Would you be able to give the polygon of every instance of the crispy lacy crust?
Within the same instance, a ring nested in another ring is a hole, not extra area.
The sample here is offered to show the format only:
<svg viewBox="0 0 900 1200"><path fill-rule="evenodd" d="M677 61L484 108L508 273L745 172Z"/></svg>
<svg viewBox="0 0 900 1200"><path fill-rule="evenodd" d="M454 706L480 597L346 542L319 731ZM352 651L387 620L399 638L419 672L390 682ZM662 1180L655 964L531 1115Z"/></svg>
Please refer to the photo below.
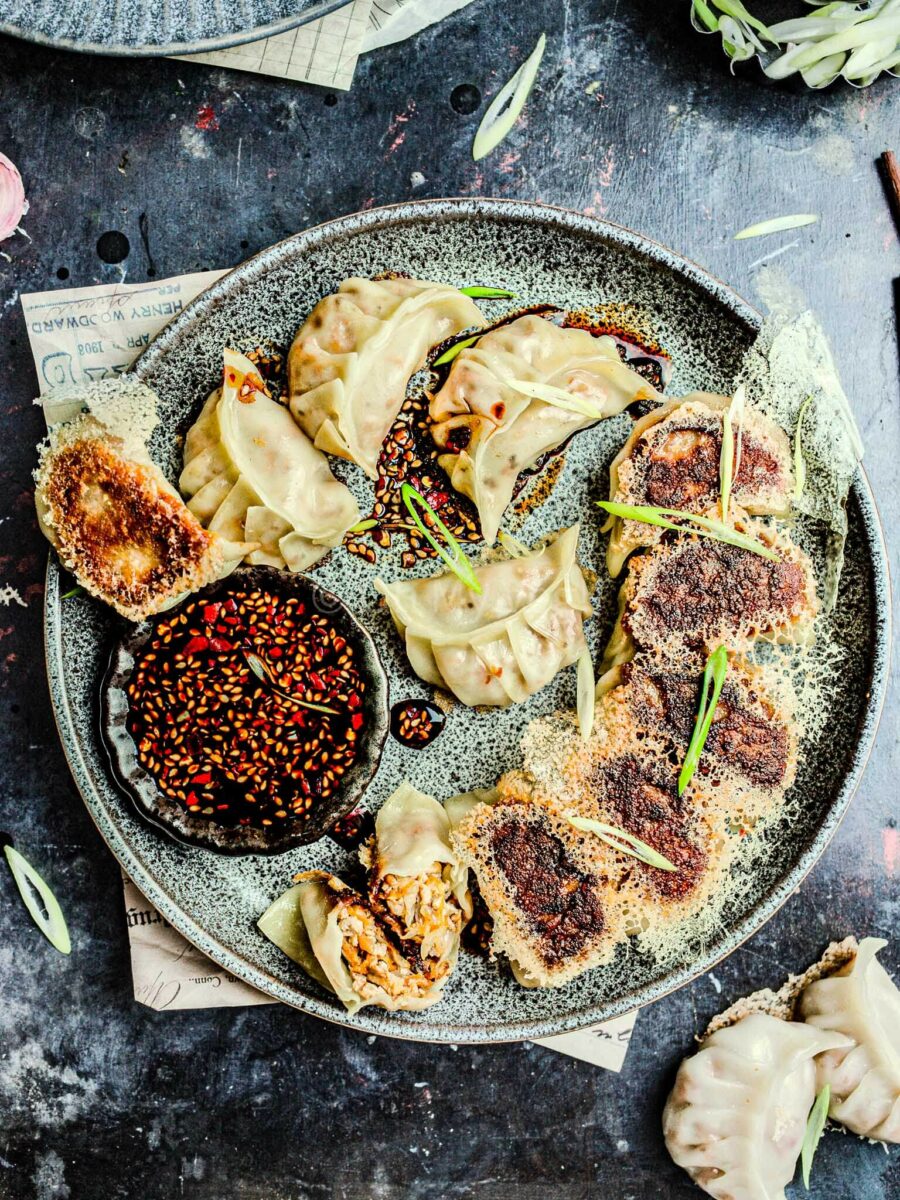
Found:
<svg viewBox="0 0 900 1200"><path fill-rule="evenodd" d="M481 892L494 920L492 951L500 951L513 960L518 979L533 986L559 986L609 958L619 937L613 885L599 867L597 856L585 852L585 838L551 805L529 804L509 798L496 805L479 804L469 813L452 837L461 859L475 872Z"/></svg>
<svg viewBox="0 0 900 1200"><path fill-rule="evenodd" d="M731 401L727 397L700 393L665 404L637 422L628 441L610 467L610 498L614 502L703 512L719 500L720 464L724 410ZM788 515L792 485L790 446L785 433L762 413L747 407L741 426L741 453L732 493L734 503L752 514ZM617 575L629 553L639 547L657 544L661 535L660 529L636 521L614 519L607 557L610 574Z"/></svg>
<svg viewBox="0 0 900 1200"><path fill-rule="evenodd" d="M108 603L129 620L138 621L161 610L169 601L184 593L194 591L220 576L225 562L218 538L203 528L152 462L126 453L122 440L109 435L97 421L87 416L53 430L42 449L36 477L36 498L41 524L58 551L61 561L88 591Z"/></svg>
<svg viewBox="0 0 900 1200"><path fill-rule="evenodd" d="M851 935L838 942L831 942L819 960L798 975L790 975L777 991L765 988L740 999L714 1018L698 1041L703 1041L718 1030L736 1023L751 1013L761 1012L783 1020L793 1020L800 997L807 987L820 979L838 972L855 958L858 948L857 938Z"/></svg>
<svg viewBox="0 0 900 1200"><path fill-rule="evenodd" d="M793 721L793 697L788 694L788 684L766 668L736 657L732 658L698 769L698 777L711 783L722 777L744 787L785 790L794 782L797 762L797 736ZM640 657L609 672L598 700L600 721L609 729L632 730L645 737L653 738L682 758L692 736L702 688L702 674L698 671L666 670Z"/></svg>
<svg viewBox="0 0 900 1200"><path fill-rule="evenodd" d="M779 643L809 641L818 608L814 573L807 555L783 534L745 517L734 522L739 531L754 536L779 554L777 562L739 547L691 534L671 535L651 552L633 557L620 596L620 614L600 670L604 672L629 659L640 649L660 663L690 664L703 659L709 651L723 643L734 653L745 654L756 639Z"/></svg>

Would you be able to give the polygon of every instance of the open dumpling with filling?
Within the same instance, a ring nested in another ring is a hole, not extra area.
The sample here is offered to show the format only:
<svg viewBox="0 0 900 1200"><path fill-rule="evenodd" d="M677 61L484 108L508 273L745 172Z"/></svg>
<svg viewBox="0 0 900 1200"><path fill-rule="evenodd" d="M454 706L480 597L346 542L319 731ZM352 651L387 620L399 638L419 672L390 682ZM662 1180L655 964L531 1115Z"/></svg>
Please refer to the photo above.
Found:
<svg viewBox="0 0 900 1200"><path fill-rule="evenodd" d="M490 331L456 357L445 383L430 402L433 441L445 452L438 460L450 476L454 488L475 502L485 540L493 545L504 512L513 495L519 473L535 465L544 454L562 445L570 436L604 418L614 416L638 400L658 400L658 393L645 379L622 362L612 337L595 337L585 329L559 327L541 316L526 315ZM568 393L569 402L553 396L554 390Z"/></svg>
<svg viewBox="0 0 900 1200"><path fill-rule="evenodd" d="M561 669L575 662L586 646L582 624L592 613L588 589L576 558L579 528L578 524L558 534L552 542L523 556L473 568L482 590L480 594L468 588L452 573L388 584L376 579L376 588L384 595L397 629L403 635L411 667L423 680L452 692L463 704L504 706L525 700L548 684Z"/></svg>
<svg viewBox="0 0 900 1200"><path fill-rule="evenodd" d="M797 1022L784 1021L764 1013L752 1013L736 1023L719 1029L704 1040L698 1052L682 1062L662 1117L665 1142L671 1156L707 1194L720 1200L784 1200L784 1189L794 1174L816 1090L815 1056L850 1042L839 1034L825 1032Z"/></svg>
<svg viewBox="0 0 900 1200"><path fill-rule="evenodd" d="M211 394L197 420L187 434L180 488L190 498L188 506L209 530L233 541L256 542L259 547L246 556L247 563L304 571L341 541L347 529L359 519L359 508L349 489L333 477L326 458L295 423L287 409L268 396L258 369L244 356L226 348L223 386Z"/></svg>
<svg viewBox="0 0 900 1200"><path fill-rule="evenodd" d="M409 379L424 363L429 349L469 328L483 328L484 317L471 299L452 286L401 277L373 280L353 277L344 281L337 292L320 300L296 334L288 358L290 407L296 419L318 448L357 463L374 480L380 449L403 403Z"/></svg>
<svg viewBox="0 0 900 1200"><path fill-rule="evenodd" d="M854 958L835 972L812 983L801 995L800 1014L807 1023L821 1030L847 1035L848 1045L821 1055L817 1060L817 1087L831 1087L829 1116L861 1136L893 1143L900 1142L900 990L875 957L888 943L875 937L862 940Z"/></svg>
<svg viewBox="0 0 900 1200"><path fill-rule="evenodd" d="M729 397L696 392L662 405L637 421L630 436L610 467L610 500L617 503L703 513L720 500L720 467L724 413L731 403ZM735 433L736 470L731 491L732 502L751 515L787 516L790 512L793 483L790 445L785 432L757 409L747 404ZM659 526L615 517L610 522L612 530L606 559L610 575L617 576L630 552L639 547L655 545L663 534Z"/></svg>

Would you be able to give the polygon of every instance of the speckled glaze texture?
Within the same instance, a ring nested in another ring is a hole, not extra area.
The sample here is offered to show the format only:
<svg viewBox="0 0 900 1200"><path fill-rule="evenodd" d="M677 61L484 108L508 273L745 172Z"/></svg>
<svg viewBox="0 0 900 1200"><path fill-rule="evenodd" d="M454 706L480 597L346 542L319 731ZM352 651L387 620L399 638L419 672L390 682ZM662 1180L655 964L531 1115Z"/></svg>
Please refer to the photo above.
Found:
<svg viewBox="0 0 900 1200"><path fill-rule="evenodd" d="M318 803L305 821L291 821L285 826L227 828L188 815L182 805L164 795L152 774L141 765L134 740L126 727L129 707L126 689L133 673L136 658L155 629L155 622L127 625L113 644L100 696L100 730L114 777L144 815L188 843L227 853L279 853L323 837L337 822L360 803L377 770L389 727L388 680L373 639L343 602L309 576L295 575L269 567L243 568L199 593L210 599L226 596L233 588L269 588L282 595L295 595L306 601L311 611L327 615L330 622L355 647L365 687L363 706L365 735L358 756L343 778L341 787L327 803Z"/></svg>
<svg viewBox="0 0 900 1200"><path fill-rule="evenodd" d="M288 1004L371 1033L455 1043L541 1037L584 1026L647 1003L711 968L776 911L823 852L859 782L876 729L885 683L891 612L881 529L865 476L859 473L850 496L847 556L838 606L826 624L831 656L814 667L830 677L826 736L804 753L789 818L771 827L736 901L725 906L717 933L686 937L680 962L673 968L623 946L613 961L560 990L523 990L502 966L464 955L441 1004L420 1014L389 1014L367 1007L352 1018L255 930L256 918L299 870L317 867L340 871L348 856L329 839L276 857L232 859L175 843L141 820L112 783L97 729L96 699L114 621L101 606L84 597L60 603L59 572L51 563L46 596L47 657L56 716L74 777L104 838L137 884L175 927L231 972ZM459 285L481 283L509 286L526 303L545 301L576 309L613 306L673 357L672 395L697 388L726 391L759 323L758 313L699 268L621 228L565 211L513 202L450 199L369 211L308 230L248 261L199 298L166 329L140 360L138 372L160 394L162 419L151 449L171 478L177 475L181 438L219 371L223 344L244 350L266 342L286 343L314 304L348 275L398 270ZM532 718L575 702L575 671L570 669L525 704L484 713L454 708L441 735L426 751L411 750L389 740L365 804L379 807L403 778L440 797L486 784L520 761L517 741ZM587 635L596 658L613 624L616 588L602 570L605 543L593 505L606 494L609 462L626 438L630 420L623 415L580 435L566 450L564 470L545 504L506 523L526 543L581 519L580 561L599 573ZM345 600L373 635L391 680L393 699L429 694L411 673L394 630L371 585L376 569L345 554L333 554L315 577ZM357 469L338 464L335 469L365 503L372 491ZM400 575L393 549L376 568L388 580ZM484 311L493 320L507 310L490 301Z"/></svg>
<svg viewBox="0 0 900 1200"><path fill-rule="evenodd" d="M73 0L63 5L50 0L0 0L0 32L64 49L106 54L151 56L198 53L223 48L284 32L340 8L347 0L179 0L174 4L163 0Z"/></svg>

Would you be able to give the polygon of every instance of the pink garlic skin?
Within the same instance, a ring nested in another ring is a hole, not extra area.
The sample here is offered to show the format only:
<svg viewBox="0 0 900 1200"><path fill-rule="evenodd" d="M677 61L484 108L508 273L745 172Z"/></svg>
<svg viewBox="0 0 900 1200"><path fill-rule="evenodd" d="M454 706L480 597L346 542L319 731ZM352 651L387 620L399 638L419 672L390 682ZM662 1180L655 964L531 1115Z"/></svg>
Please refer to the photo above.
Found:
<svg viewBox="0 0 900 1200"><path fill-rule="evenodd" d="M5 154L0 153L0 242L9 237L15 232L28 208L21 176L16 166Z"/></svg>

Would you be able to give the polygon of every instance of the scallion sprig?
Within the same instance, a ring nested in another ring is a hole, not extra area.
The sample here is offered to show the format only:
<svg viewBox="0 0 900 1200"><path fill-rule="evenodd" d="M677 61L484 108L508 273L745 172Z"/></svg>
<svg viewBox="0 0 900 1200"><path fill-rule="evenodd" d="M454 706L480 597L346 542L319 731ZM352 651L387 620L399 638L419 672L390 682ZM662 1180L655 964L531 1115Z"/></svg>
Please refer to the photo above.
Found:
<svg viewBox="0 0 900 1200"><path fill-rule="evenodd" d="M597 420L602 420L605 414L601 408L563 388L534 381L515 379L503 379L505 385L522 394L565 410Z"/></svg>
<svg viewBox="0 0 900 1200"><path fill-rule="evenodd" d="M587 646L577 660L577 716L582 739L586 742L590 739L595 717L595 675L592 657L590 650Z"/></svg>
<svg viewBox="0 0 900 1200"><path fill-rule="evenodd" d="M370 518L358 522L347 530L348 533L355 534L362 533L374 528L378 525L378 521Z"/></svg>
<svg viewBox="0 0 900 1200"><path fill-rule="evenodd" d="M61 954L68 955L71 951L71 942L65 919L58 901L47 883L27 859L10 845L5 845L4 850L6 859L23 902L33 921L48 940Z"/></svg>
<svg viewBox="0 0 900 1200"><path fill-rule="evenodd" d="M825 1126L829 1109L831 1089L829 1084L825 1084L819 1092L808 1117L805 1133L801 1149L801 1162L802 1176L805 1187L809 1190L811 1169L814 1156Z"/></svg>
<svg viewBox="0 0 900 1200"><path fill-rule="evenodd" d="M531 55L518 69L497 94L486 111L479 125L472 147L473 161L480 161L500 144L510 132L523 109L534 84L546 46L546 35L542 33Z"/></svg>
<svg viewBox="0 0 900 1200"><path fill-rule="evenodd" d="M585 818L570 814L566 814L567 821L580 831L592 833L617 851L636 858L647 865L669 872L674 872L678 870L675 864L640 839L620 828L589 818Z"/></svg>
<svg viewBox="0 0 900 1200"><path fill-rule="evenodd" d="M478 341L481 335L480 333L460 340L455 343L445 351L432 363L432 367L442 366L454 360L462 350Z"/></svg>
<svg viewBox="0 0 900 1200"><path fill-rule="evenodd" d="M803 402L799 410L794 435L794 501L799 501L805 488L807 474L805 460L802 449L801 436L802 423L806 412L815 397L811 394Z"/></svg>
<svg viewBox="0 0 900 1200"><path fill-rule="evenodd" d="M691 533L729 544L773 561L780 561L779 555L763 543L728 526L716 519L679 510L640 505L628 505L615 502L598 501L598 506L612 516L637 521L681 533ZM677 524L673 517L688 524Z"/></svg>
<svg viewBox="0 0 900 1200"><path fill-rule="evenodd" d="M449 568L467 588L481 595L482 588L468 559L465 555L458 541L421 494L410 483L403 483L401 490L401 496L406 507L419 531ZM448 549L439 542L420 516L418 509L424 511L432 520L437 529L445 539Z"/></svg>
<svg viewBox="0 0 900 1200"><path fill-rule="evenodd" d="M724 682L728 666L727 650L724 646L720 646L707 657L703 679L700 702L693 732L678 779L678 796L682 795L693 777L709 734Z"/></svg>
<svg viewBox="0 0 900 1200"><path fill-rule="evenodd" d="M741 439L745 392L743 385L739 385L731 401L723 414L723 425L720 458L720 490L722 517L723 522L729 524L731 492L739 470L741 450Z"/></svg>
<svg viewBox="0 0 900 1200"><path fill-rule="evenodd" d="M464 287L458 289L460 293L471 298L480 299L512 299L517 298L515 293L506 289L490 286L473 285Z"/></svg>
<svg viewBox="0 0 900 1200"><path fill-rule="evenodd" d="M86 589L81 585L77 585L61 595L61 599L65 600L66 599L73 598L84 593Z"/></svg>
<svg viewBox="0 0 900 1200"><path fill-rule="evenodd" d="M260 656L252 652L244 651L244 657L248 667L255 676L269 687L271 691L289 703L317 712L330 715L340 715L339 710L317 702L313 702L297 696L283 688L278 684L271 668Z"/></svg>
<svg viewBox="0 0 900 1200"><path fill-rule="evenodd" d="M790 214L769 219L747 226L734 235L734 240L744 240L773 234L807 226L817 222L819 218L816 214L805 213L807 214Z"/></svg>

